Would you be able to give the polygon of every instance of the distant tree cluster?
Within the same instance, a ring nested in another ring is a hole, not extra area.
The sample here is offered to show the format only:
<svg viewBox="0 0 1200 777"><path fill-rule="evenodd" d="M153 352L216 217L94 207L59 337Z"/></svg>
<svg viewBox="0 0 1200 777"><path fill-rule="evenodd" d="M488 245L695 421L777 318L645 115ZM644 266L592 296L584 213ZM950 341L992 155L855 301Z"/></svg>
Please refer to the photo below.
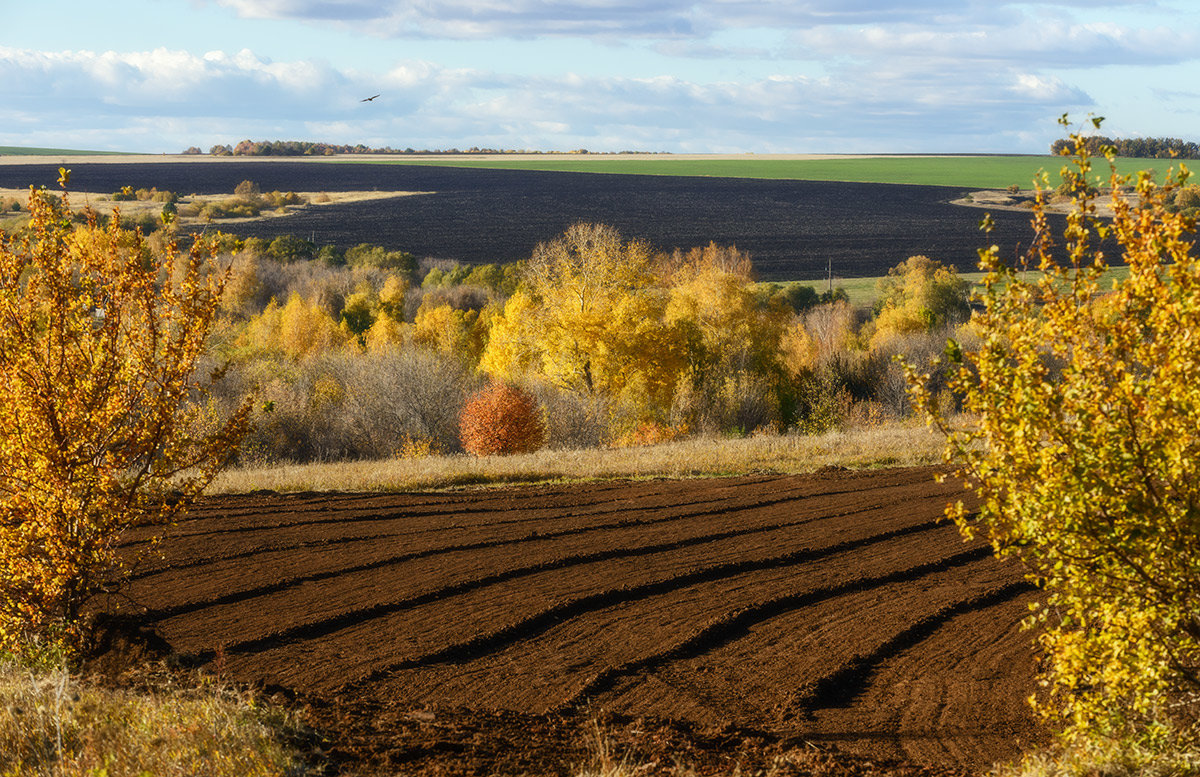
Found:
<svg viewBox="0 0 1200 777"><path fill-rule="evenodd" d="M448 154L530 154L553 153L531 150L499 149L473 146L466 149L453 148L447 149L415 149L411 147L396 149L389 146L374 148L361 144L350 145L303 141L253 141L246 139L234 145L218 144L212 146L208 153L214 156L320 156L340 154ZM592 152L585 149L575 149L567 153L576 154L593 154L605 152ZM193 146L182 153L191 155L201 153L200 149ZM655 153L623 150L620 154L645 153Z"/></svg>
<svg viewBox="0 0 1200 777"><path fill-rule="evenodd" d="M666 253L621 236L610 226L577 223L559 238L539 246L527 262L461 266L367 243L343 250L292 236L241 239L210 231L203 240L233 266L212 358L223 372L229 407L254 385L265 408L243 447L242 460L262 463L458 453L477 443L513 453L535 439L556 448L646 444L698 434L753 434L793 429L807 433L908 415L909 406L897 353L925 365L966 317L965 287L950 270L921 256L910 259L886 280L878 317L850 305L841 291L824 295L803 284L755 284L748 256L734 247L714 244ZM473 393L494 381L524 389L536 398L545 438L522 426L516 441L498 442L493 403L478 407L479 435L462 426L461 417Z"/></svg>
<svg viewBox="0 0 1200 777"><path fill-rule="evenodd" d="M349 145L342 145L303 141L254 141L246 139L232 146L220 144L210 147L209 153L214 156L316 156L340 154L392 154L405 153L388 147L382 148L372 148L363 144Z"/></svg>
<svg viewBox="0 0 1200 777"><path fill-rule="evenodd" d="M1176 138L1135 138L1115 139L1095 134L1084 139L1089 154L1100 155L1102 146L1110 146L1116 149L1117 156L1140 158L1165 158L1196 159L1200 158L1200 144ZM1069 139L1058 139L1051 145L1051 153L1060 156L1074 153L1076 141Z"/></svg>

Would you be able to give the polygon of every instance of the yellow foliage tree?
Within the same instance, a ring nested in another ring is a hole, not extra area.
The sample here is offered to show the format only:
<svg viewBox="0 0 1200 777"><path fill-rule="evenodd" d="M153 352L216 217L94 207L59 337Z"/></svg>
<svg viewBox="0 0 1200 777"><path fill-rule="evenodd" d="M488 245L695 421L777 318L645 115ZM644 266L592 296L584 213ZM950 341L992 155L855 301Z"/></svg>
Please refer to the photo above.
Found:
<svg viewBox="0 0 1200 777"><path fill-rule="evenodd" d="M294 360L315 356L337 347L345 346L355 340L354 333L345 327L340 327L319 303L305 299L294 292L283 307L273 298L260 314L251 318L246 324L241 339L242 349L252 355L271 355L276 358L281 355Z"/></svg>
<svg viewBox="0 0 1200 777"><path fill-rule="evenodd" d="M445 303L434 305L422 303L415 318L412 329L412 341L414 345L458 358L471 365L478 363L483 346L483 332L479 322L479 315L477 311L458 310Z"/></svg>
<svg viewBox="0 0 1200 777"><path fill-rule="evenodd" d="M1063 169L1075 202L1064 229L1066 262L1052 252L1044 184L1034 213L1035 239L1025 268L1005 266L994 247L981 253L984 309L974 319L982 344L966 352L951 341L946 354L954 366L951 386L963 399L972 424L956 429L939 413L921 375L911 375L918 401L948 436L948 452L982 499L977 516L960 504L949 511L966 534L984 533L1001 555L1020 557L1049 596L1040 613L1052 706L1071 738L1104 733L1153 739L1166 735L1171 718L1194 721L1200 681L1200 331L1200 262L1194 254L1194 220L1168 207L1187 171L1159 186L1144 172L1132 183L1138 202L1131 206L1121 194L1130 181L1111 173L1113 219L1100 219L1090 198L1091 164L1083 138L1076 136L1076 166ZM1129 277L1106 288L1102 281L1110 260L1097 246L1102 237L1116 240Z"/></svg>
<svg viewBox="0 0 1200 777"><path fill-rule="evenodd" d="M346 296L341 313L341 325L352 335L361 342L364 334L374 323L380 309L380 303L379 298L370 284L365 282L359 284L358 288L352 293Z"/></svg>
<svg viewBox="0 0 1200 777"><path fill-rule="evenodd" d="M480 370L491 375L503 378L515 379L528 373L541 371L541 354L535 341L535 332L527 325L537 308L537 303L525 291L518 289L506 301L502 311L492 317L488 333L487 344L479 364Z"/></svg>
<svg viewBox="0 0 1200 777"><path fill-rule="evenodd" d="M378 294L379 314L389 316L396 322L404 322L404 312L406 296L410 283L399 275L389 275L386 279Z"/></svg>
<svg viewBox="0 0 1200 777"><path fill-rule="evenodd" d="M555 383L584 392L612 393L610 382L622 380L621 365L612 364L611 355L623 335L612 318L616 308L627 296L637 293L652 283L653 254L648 246L638 241L624 242L616 229L609 226L579 223L571 226L561 237L550 243L537 246L526 271L526 281L531 293L540 302L528 322L538 332L537 341L543 354L543 370Z"/></svg>
<svg viewBox="0 0 1200 777"><path fill-rule="evenodd" d="M297 359L319 354L346 343L349 339L348 333L341 331L330 315L316 302L303 299L299 294L293 293L280 312L279 321L279 345L285 355Z"/></svg>
<svg viewBox="0 0 1200 777"><path fill-rule="evenodd" d="M788 312L781 307L762 306L754 293L748 268L731 270L716 262L702 260L688 272L675 274L667 320L684 328L689 336L689 368L697 385L712 373L725 376L741 372L772 373L779 364L780 342L788 322Z"/></svg>
<svg viewBox="0 0 1200 777"><path fill-rule="evenodd" d="M705 249L693 249L674 267L666 321L683 333L686 343L687 381L678 385L673 410L676 422L692 428L718 427L723 430L777 427L781 418L782 340L792 312L780 304L765 302L755 293L749 259L732 247L723 248L710 243Z"/></svg>
<svg viewBox="0 0 1200 777"><path fill-rule="evenodd" d="M526 369L566 389L581 393L617 397L632 391L646 401L664 404L679 372L682 343L677 332L663 322L667 298L656 285L655 256L647 244L637 241L624 241L617 230L605 225L575 224L553 242L539 245L525 270L525 292L515 293L493 325L480 367L499 378L518 378Z"/></svg>
<svg viewBox="0 0 1200 777"><path fill-rule="evenodd" d="M385 312L379 315L372 326L363 336L363 343L368 353L378 353L387 351L404 344L408 339L411 325L396 320L390 315Z"/></svg>
<svg viewBox="0 0 1200 777"><path fill-rule="evenodd" d="M878 281L879 301L871 347L879 347L893 337L920 332L928 332L966 317L969 313L968 298L970 285L959 276L954 269L922 255L911 257L889 270L888 275Z"/></svg>
<svg viewBox="0 0 1200 777"><path fill-rule="evenodd" d="M232 453L247 424L248 404L222 423L206 419L202 391L195 373L227 274L207 274L206 259L198 248L182 256L174 248L162 255L150 253L140 235L121 230L118 217L106 228L70 226L38 190L30 192L31 230L20 239L0 234L0 647L11 650L35 635L80 636L79 610L91 595L118 578L117 540L127 526L171 520L198 495Z"/></svg>

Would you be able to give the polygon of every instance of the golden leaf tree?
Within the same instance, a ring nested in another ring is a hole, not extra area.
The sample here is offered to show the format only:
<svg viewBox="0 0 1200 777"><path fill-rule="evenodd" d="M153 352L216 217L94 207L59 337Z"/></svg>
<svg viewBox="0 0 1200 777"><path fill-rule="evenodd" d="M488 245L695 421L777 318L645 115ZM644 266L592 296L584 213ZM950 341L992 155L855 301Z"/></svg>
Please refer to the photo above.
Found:
<svg viewBox="0 0 1200 777"><path fill-rule="evenodd" d="M35 189L29 199L31 224L20 238L0 233L0 646L14 650L29 638L56 635L70 641L81 636L80 612L89 598L119 578L118 537L127 526L170 521L199 494L232 453L247 424L248 404L223 421L212 418L196 373L227 273L213 273L199 248L181 255L173 245L159 255L150 251L140 234L122 229L116 216L107 227L72 225L66 209Z"/></svg>
<svg viewBox="0 0 1200 777"><path fill-rule="evenodd" d="M880 347L892 339L914 333L929 332L943 326L965 320L969 313L968 296L969 284L958 276L953 268L922 255L911 257L889 270L888 274L877 283L879 298L874 332L871 339L871 347Z"/></svg>
<svg viewBox="0 0 1200 777"><path fill-rule="evenodd" d="M948 452L981 499L977 513L958 505L950 511L965 533L985 535L1001 555L1019 557L1048 595L1040 612L1040 639L1048 657L1046 711L1059 720L1070 739L1099 732L1115 736L1162 737L1196 715L1200 688L1200 265L1193 248L1195 221L1169 206L1188 173L1182 165L1160 185L1146 172L1131 181L1111 172L1111 220L1097 215L1094 174L1083 137L1076 136L1075 164L1062 172L1075 199L1060 244L1052 244L1045 183L1034 212L1035 238L1024 265L1005 265L995 247L981 253L983 310L972 319L981 344L969 350L950 342L951 386L963 399L967 423L957 426L939 412L920 375L911 374L921 404L948 435ZM1115 246L1129 276L1112 282L1107 246Z"/></svg>
<svg viewBox="0 0 1200 777"><path fill-rule="evenodd" d="M663 323L668 298L656 274L656 256L649 246L638 240L625 241L612 226L578 223L553 242L538 245L525 270L525 291L514 294L494 324L480 366L483 371L504 379L518 379L527 371L567 390L582 394L612 397L634 394L638 404L666 405L684 363L682 335L678 330Z"/></svg>

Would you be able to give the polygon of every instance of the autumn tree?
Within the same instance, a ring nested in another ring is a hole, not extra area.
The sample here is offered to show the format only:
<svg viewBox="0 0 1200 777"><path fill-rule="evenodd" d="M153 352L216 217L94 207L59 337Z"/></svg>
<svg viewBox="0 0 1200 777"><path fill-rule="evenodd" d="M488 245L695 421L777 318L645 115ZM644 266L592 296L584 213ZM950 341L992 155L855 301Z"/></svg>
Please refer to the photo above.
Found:
<svg viewBox="0 0 1200 777"><path fill-rule="evenodd" d="M713 373L723 375L744 371L772 372L778 364L780 339L790 311L760 298L755 291L748 257L731 247L710 246L690 253L686 264L674 267L670 280L670 303L666 319L680 324L687 332L689 368L697 384Z"/></svg>
<svg viewBox="0 0 1200 777"><path fill-rule="evenodd" d="M889 271L877 284L879 295L872 345L877 347L891 338L904 335L931 331L966 319L969 313L969 284L959 276L953 268L922 255L910 257Z"/></svg>
<svg viewBox="0 0 1200 777"><path fill-rule="evenodd" d="M412 326L412 344L456 358L472 366L478 363L483 344L483 330L480 325L478 311L456 309L445 303L431 304L428 299L419 308Z"/></svg>
<svg viewBox="0 0 1200 777"><path fill-rule="evenodd" d="M676 386L676 419L692 428L716 425L722 428L737 427L746 430L780 423L778 391L784 372L781 356L781 341L793 312L780 301L764 300L755 290L748 256L734 248L711 244L674 257L670 274L669 304L664 321L683 334L687 379Z"/></svg>
<svg viewBox="0 0 1200 777"><path fill-rule="evenodd" d="M1048 595L1039 613L1051 703L1045 709L1060 719L1070 739L1105 734L1162 742L1174 722L1196 720L1200 673L1200 289L1200 263L1194 253L1194 220L1167 207L1188 175L1184 166L1162 186L1144 172L1133 181L1111 173L1113 219L1100 219L1087 195L1092 165L1084 139L1075 138L1075 165L1063 171L1075 198L1056 258L1045 208L1048 185L1044 179L1034 213L1035 239L1024 264L1005 265L995 246L981 253L983 309L973 319L981 344L969 350L950 342L951 386L962 398L970 423L957 427L938 412L921 375L913 375L917 399L948 436L948 452L981 500L977 512L960 503L949 511L965 533L987 536L1000 555L1020 558ZM1105 237L1118 247L1129 277L1110 282L1105 272L1114 261L1102 248ZM1121 195L1132 186L1136 205Z"/></svg>
<svg viewBox="0 0 1200 777"><path fill-rule="evenodd" d="M502 381L494 381L469 396L461 416L461 437L464 450L475 455L505 455L532 452L541 447L545 439L544 425L537 401L526 391Z"/></svg>
<svg viewBox="0 0 1200 777"><path fill-rule="evenodd" d="M80 610L89 597L116 579L118 537L129 526L167 521L180 514L229 458L246 426L248 407L243 405L226 420L210 418L196 371L227 275L210 271L202 251L151 253L140 234L127 232L114 217L107 227L73 227L39 190L30 194L31 226L21 238L0 234L0 646L12 650L34 635L80 636Z"/></svg>
<svg viewBox="0 0 1200 777"><path fill-rule="evenodd" d="M624 241L617 229L604 225L577 223L557 239L537 246L525 273L530 292L541 302L533 319L540 331L539 343L544 354L544 369L556 382L589 392L607 388L612 381L621 379L620 365L611 364L611 346L620 335L612 314L626 298L650 286L652 279L653 256L649 246L637 241Z"/></svg>
<svg viewBox="0 0 1200 777"><path fill-rule="evenodd" d="M538 245L524 272L524 288L511 296L502 315L495 321L480 366L485 371L500 378L516 378L529 371L564 389L582 394L615 397L628 393L638 394L637 402L667 404L682 361L681 343L676 332L662 323L668 299L656 276L656 256L649 246L638 240L625 241L612 226L579 223L572 226L556 240Z"/></svg>
<svg viewBox="0 0 1200 777"><path fill-rule="evenodd" d="M285 305L281 306L273 298L260 314L249 320L241 338L243 350L251 354L278 354L297 360L316 356L343 345L350 339L352 334L349 327L341 328L318 302L303 297L297 292L293 292Z"/></svg>
<svg viewBox="0 0 1200 777"><path fill-rule="evenodd" d="M375 322L380 306L379 296L370 284L365 282L360 284L354 292L346 296L341 313L341 321L350 333L357 337L361 337Z"/></svg>

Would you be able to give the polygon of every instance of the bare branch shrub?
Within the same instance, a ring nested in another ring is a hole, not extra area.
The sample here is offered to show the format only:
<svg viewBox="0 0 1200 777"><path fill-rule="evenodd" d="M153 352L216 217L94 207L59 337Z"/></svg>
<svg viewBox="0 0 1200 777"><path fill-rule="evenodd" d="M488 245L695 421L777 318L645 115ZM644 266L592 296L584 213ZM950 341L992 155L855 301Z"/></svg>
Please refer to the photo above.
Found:
<svg viewBox="0 0 1200 777"><path fill-rule="evenodd" d="M469 392L479 386L479 380L456 359L420 349L392 349L378 354L342 357L346 390L345 424L350 444L358 457L386 457L394 455L402 439L428 440L440 451L449 453L462 451L459 439L459 418Z"/></svg>

